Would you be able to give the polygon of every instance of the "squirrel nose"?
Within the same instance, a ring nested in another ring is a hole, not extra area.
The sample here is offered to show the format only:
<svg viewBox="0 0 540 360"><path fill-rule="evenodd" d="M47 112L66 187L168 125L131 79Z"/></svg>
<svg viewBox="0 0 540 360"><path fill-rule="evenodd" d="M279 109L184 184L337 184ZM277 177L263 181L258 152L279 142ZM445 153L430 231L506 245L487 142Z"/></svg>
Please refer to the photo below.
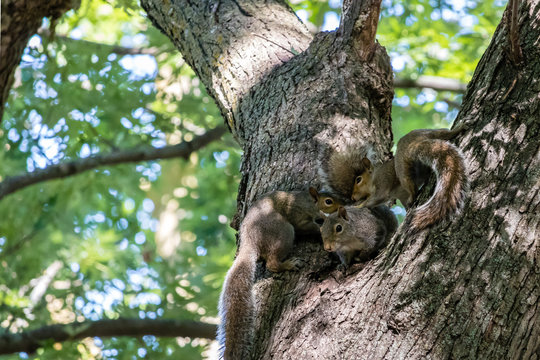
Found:
<svg viewBox="0 0 540 360"><path fill-rule="evenodd" d="M332 252L331 247L331 245L324 245L324 247L325 251L330 252Z"/></svg>

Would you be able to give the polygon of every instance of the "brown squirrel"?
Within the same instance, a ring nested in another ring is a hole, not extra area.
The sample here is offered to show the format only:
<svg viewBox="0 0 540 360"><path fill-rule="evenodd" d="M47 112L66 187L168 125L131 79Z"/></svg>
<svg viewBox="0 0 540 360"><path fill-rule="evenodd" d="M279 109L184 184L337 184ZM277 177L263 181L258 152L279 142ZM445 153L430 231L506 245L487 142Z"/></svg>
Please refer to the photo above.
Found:
<svg viewBox="0 0 540 360"><path fill-rule="evenodd" d="M321 191L317 191L317 189L313 187L309 187L309 192L316 204L319 209L323 212L327 214L333 213L338 210L339 207L344 205L340 201L336 200L334 196L333 196L327 192Z"/></svg>
<svg viewBox="0 0 540 360"><path fill-rule="evenodd" d="M321 234L325 250L329 252L336 252L340 259L343 266L345 267L349 266L355 257L364 260L372 256L385 246L397 228L398 223L396 218L392 211L386 206L380 206L372 208L360 208L352 206L342 207L341 205L336 213L330 215L325 219L321 228Z"/></svg>
<svg viewBox="0 0 540 360"><path fill-rule="evenodd" d="M420 129L412 131L399 140L394 158L380 165L374 167L366 157L362 161L367 170L356 178L353 190L352 199L356 201L364 200L360 206L371 207L379 205L391 200L399 199L407 209L411 207L419 188L429 177L429 168L433 169L437 177L437 185L433 195L427 202L416 209L408 220L410 232L414 232L424 229L449 216L460 211L463 205L468 182L464 158L460 150L448 141L465 129L466 125L461 125L452 130L444 129Z"/></svg>
<svg viewBox="0 0 540 360"><path fill-rule="evenodd" d="M248 359L252 338L254 316L254 301L252 293L256 266L256 262L260 259L265 259L267 269L273 272L278 272L297 269L301 263L299 259L286 259L292 250L294 243L295 233L318 233L323 220L313 198L307 191L297 191L291 192L275 191L265 195L251 206L241 224L239 233L240 243L236 259L229 270L225 279L218 307L221 320L217 334L217 339L220 345L220 357L229 360Z"/></svg>
<svg viewBox="0 0 540 360"><path fill-rule="evenodd" d="M347 144L339 151L335 149L326 148L322 151L323 155L319 161L318 167L318 171L320 179L323 184L323 192L329 195L335 200L343 204L352 203L351 199L353 194L353 188L356 178L367 170L366 164L362 161L367 152L367 147L363 144L359 143L357 144Z"/></svg>

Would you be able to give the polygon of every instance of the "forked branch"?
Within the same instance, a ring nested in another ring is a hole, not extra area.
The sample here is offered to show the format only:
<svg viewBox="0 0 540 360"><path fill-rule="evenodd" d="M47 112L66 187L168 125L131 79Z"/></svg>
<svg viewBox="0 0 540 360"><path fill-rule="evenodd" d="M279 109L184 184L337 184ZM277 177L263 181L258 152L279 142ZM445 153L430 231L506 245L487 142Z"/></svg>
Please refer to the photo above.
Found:
<svg viewBox="0 0 540 360"><path fill-rule="evenodd" d="M343 14L340 26L339 31L344 42L351 41L353 45L357 50L361 59L367 60L371 53L374 45L380 11L381 0L345 0L343 4Z"/></svg>

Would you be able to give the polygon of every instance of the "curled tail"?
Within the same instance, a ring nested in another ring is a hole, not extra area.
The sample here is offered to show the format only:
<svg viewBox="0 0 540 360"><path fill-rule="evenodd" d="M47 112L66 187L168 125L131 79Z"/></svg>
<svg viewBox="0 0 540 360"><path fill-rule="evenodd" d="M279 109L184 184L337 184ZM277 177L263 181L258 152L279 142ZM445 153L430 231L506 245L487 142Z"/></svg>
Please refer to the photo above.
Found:
<svg viewBox="0 0 540 360"><path fill-rule="evenodd" d="M460 212L463 206L468 186L468 180L463 156L460 150L454 145L444 140L432 139L420 142L416 150L417 156L417 160L431 167L435 172L437 179L437 184L433 194L429 200L414 210L409 221L409 227L411 232L417 232L451 216Z"/></svg>
<svg viewBox="0 0 540 360"><path fill-rule="evenodd" d="M237 257L229 270L225 279L222 292L219 301L218 309L221 321L218 327L217 338L220 348L220 359L231 360L248 358L252 337L254 314L254 301L252 291L257 257L256 252L248 247L243 248L241 247Z"/></svg>

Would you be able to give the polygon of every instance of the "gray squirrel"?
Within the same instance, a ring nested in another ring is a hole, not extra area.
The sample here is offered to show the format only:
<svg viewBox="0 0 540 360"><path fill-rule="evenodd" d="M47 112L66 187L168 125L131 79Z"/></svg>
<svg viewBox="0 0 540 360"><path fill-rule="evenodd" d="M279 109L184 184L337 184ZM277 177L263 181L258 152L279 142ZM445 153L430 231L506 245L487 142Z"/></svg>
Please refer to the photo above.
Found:
<svg viewBox="0 0 540 360"><path fill-rule="evenodd" d="M299 259L288 258L294 245L295 233L319 234L319 228L323 221L315 200L308 191L297 191L291 192L275 191L265 195L251 206L241 224L239 233L240 243L237 256L227 274L219 301L218 309L221 320L218 330L217 337L220 347L220 358L227 360L239 360L248 358L252 342L254 318L255 314L252 290L255 275L256 263L259 259L265 260L267 269L273 272L279 272L298 269L301 263Z"/></svg>
<svg viewBox="0 0 540 360"><path fill-rule="evenodd" d="M396 218L392 211L386 206L380 206L372 208L360 208L352 206L340 206L338 211L326 217L320 230L325 250L329 252L335 252L339 257L343 266L348 267L355 258L366 260L374 255L387 244L389 240L397 228L398 223Z"/></svg>
<svg viewBox="0 0 540 360"><path fill-rule="evenodd" d="M356 201L362 201L361 206L372 207L397 199L408 209L412 206L420 186L428 179L431 167L437 177L437 185L433 194L428 201L412 211L412 215L407 217L408 231L413 233L424 229L459 212L463 206L468 186L468 179L463 155L457 147L448 141L469 127L462 124L452 130L444 129L420 129L411 131L399 140L394 158L374 167L366 156L362 161L365 171L355 178L352 199Z"/></svg>

